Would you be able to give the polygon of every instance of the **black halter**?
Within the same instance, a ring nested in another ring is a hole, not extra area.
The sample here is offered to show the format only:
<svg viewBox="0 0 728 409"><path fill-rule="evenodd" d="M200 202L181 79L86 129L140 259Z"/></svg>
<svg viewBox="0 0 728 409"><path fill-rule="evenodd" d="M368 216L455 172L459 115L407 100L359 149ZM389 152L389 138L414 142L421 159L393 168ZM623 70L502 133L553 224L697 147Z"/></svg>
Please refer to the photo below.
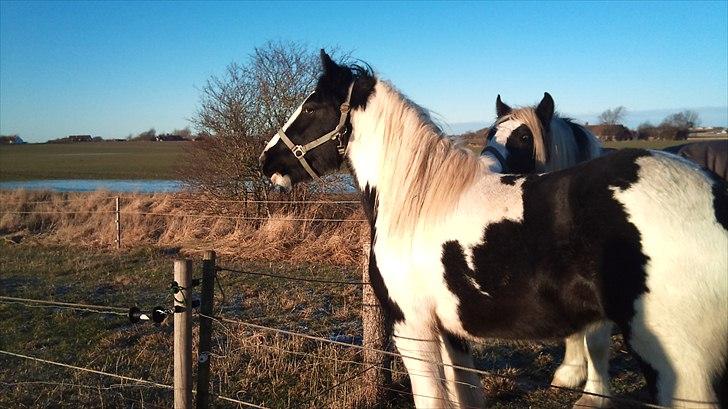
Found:
<svg viewBox="0 0 728 409"><path fill-rule="evenodd" d="M346 122L348 118L350 109L350 102L354 83L352 82L349 87L346 99L340 106L340 118L336 127L330 132L304 145L295 145L281 128L277 134L284 143L299 161L303 167L313 179L318 179L319 175L312 168L304 157L307 152L331 140L337 141L337 150L339 155L343 157L345 153L346 147L341 137L346 133Z"/></svg>
<svg viewBox="0 0 728 409"><path fill-rule="evenodd" d="M484 155L485 153L489 153L493 155L498 161L501 167L501 171L504 172L506 171L506 160L500 152L494 147L490 145L486 146L484 150L482 151L481 155Z"/></svg>

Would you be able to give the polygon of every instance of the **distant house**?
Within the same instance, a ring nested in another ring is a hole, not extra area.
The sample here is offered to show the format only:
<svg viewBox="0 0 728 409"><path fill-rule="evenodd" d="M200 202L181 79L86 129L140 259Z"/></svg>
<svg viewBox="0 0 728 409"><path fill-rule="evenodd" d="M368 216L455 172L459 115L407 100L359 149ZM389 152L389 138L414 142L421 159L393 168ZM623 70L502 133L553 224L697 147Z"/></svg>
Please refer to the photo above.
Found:
<svg viewBox="0 0 728 409"><path fill-rule="evenodd" d="M156 141L172 142L185 141L187 140L180 135L172 134L162 134L156 136Z"/></svg>
<svg viewBox="0 0 728 409"><path fill-rule="evenodd" d="M587 125L586 127L601 141L620 141L633 139L635 136L633 132L623 125L619 124L610 125L604 124L602 125Z"/></svg>
<svg viewBox="0 0 728 409"><path fill-rule="evenodd" d="M91 135L69 135L67 139L71 142L91 142L93 139Z"/></svg>
<svg viewBox="0 0 728 409"><path fill-rule="evenodd" d="M695 127L688 130L688 135L686 136L690 139L709 138L725 138L727 133L726 128L718 127Z"/></svg>
<svg viewBox="0 0 728 409"><path fill-rule="evenodd" d="M0 136L0 144L4 145L15 144L24 144L25 142L17 135L4 135Z"/></svg>

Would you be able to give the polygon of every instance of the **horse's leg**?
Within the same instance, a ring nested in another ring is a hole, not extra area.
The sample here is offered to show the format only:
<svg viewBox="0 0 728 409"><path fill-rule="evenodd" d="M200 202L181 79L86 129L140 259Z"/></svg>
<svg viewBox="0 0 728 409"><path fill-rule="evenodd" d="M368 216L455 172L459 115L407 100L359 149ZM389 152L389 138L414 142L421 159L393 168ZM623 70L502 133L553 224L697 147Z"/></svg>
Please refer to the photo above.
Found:
<svg viewBox="0 0 728 409"><path fill-rule="evenodd" d="M442 382L444 375L441 363L440 348L440 342L434 323L414 323L410 321L405 321L394 324L394 333L395 341L398 351L401 355L410 378L415 406L419 408L448 408L452 406L448 403L445 388Z"/></svg>
<svg viewBox="0 0 728 409"><path fill-rule="evenodd" d="M575 403L574 408L595 408L608 407L611 403L609 398L610 394L608 369L609 357L609 349L611 342L610 338L612 326L611 322L601 322L592 325L585 330L585 335L584 340L587 359L587 378L583 396Z"/></svg>
<svg viewBox="0 0 728 409"><path fill-rule="evenodd" d="M552 380L552 385L573 388L580 386L586 380L587 374L587 363L585 339L585 332L579 332L570 336L565 339L565 354L563 362L557 369Z"/></svg>
<svg viewBox="0 0 728 409"><path fill-rule="evenodd" d="M484 407L485 403L482 385L477 374L473 372L459 369L452 368L456 366L470 368L474 368L473 359L470 346L466 341L450 334L441 332L439 336L441 344L440 350L447 384L448 399L465 408L480 407Z"/></svg>
<svg viewBox="0 0 728 409"><path fill-rule="evenodd" d="M666 407L704 409L721 407L719 403L715 384L725 364L725 339L719 335L723 330L711 330L710 320L706 323L705 328L671 327L667 325L645 325L641 316L631 322L631 336L627 342L640 363L647 382L649 391L653 394L658 404ZM657 324L663 324L658 317Z"/></svg>

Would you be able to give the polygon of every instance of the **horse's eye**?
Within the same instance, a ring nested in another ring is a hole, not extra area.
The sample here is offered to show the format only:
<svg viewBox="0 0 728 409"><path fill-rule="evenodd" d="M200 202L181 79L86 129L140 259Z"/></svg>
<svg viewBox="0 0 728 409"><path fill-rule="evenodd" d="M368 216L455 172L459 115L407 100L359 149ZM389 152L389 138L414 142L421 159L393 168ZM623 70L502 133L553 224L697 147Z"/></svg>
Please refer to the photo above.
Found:
<svg viewBox="0 0 728 409"><path fill-rule="evenodd" d="M315 112L315 110L311 108L303 108L302 112L306 114L311 114Z"/></svg>
<svg viewBox="0 0 728 409"><path fill-rule="evenodd" d="M527 141L531 139L531 135L529 134L523 134L525 135L521 135L521 140L523 141Z"/></svg>

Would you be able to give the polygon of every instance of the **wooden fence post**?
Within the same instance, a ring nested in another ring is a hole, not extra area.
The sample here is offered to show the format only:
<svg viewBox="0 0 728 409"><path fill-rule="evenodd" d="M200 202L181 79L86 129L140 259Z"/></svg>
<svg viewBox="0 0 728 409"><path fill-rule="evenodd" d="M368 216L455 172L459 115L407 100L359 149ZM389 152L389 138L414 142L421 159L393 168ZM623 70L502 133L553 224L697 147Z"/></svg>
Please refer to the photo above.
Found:
<svg viewBox="0 0 728 409"><path fill-rule="evenodd" d="M121 249L121 233L120 210L120 198L117 196L115 199L115 214L116 236L116 241L117 249Z"/></svg>
<svg viewBox="0 0 728 409"><path fill-rule="evenodd" d="M362 311L363 333L363 346L367 348L363 353L364 368L373 367L363 374L364 381L363 402L366 407L379 407L385 405L387 398L387 391L382 387L391 383L391 374L389 370L391 362L391 356L370 349L383 351L387 348L389 331L385 326L381 308L378 300L371 285L363 285ZM370 248L370 244L366 243L363 250L362 281L368 283L369 279L368 271Z"/></svg>
<svg viewBox="0 0 728 409"><path fill-rule="evenodd" d="M190 290L191 286L191 278L192 264L190 260L174 260L174 279L180 289L174 296L174 409L191 409L192 397L192 337L191 324L192 294Z"/></svg>
<svg viewBox="0 0 728 409"><path fill-rule="evenodd" d="M196 409L208 409L210 400L209 393L210 362L211 358L210 354L211 344L212 328L213 324L211 319L206 317L200 317L198 361L197 382ZM215 263L216 255L214 251L205 251L203 259L203 263L201 289L201 300L200 311L202 315L213 316L214 287L216 276L216 267Z"/></svg>

